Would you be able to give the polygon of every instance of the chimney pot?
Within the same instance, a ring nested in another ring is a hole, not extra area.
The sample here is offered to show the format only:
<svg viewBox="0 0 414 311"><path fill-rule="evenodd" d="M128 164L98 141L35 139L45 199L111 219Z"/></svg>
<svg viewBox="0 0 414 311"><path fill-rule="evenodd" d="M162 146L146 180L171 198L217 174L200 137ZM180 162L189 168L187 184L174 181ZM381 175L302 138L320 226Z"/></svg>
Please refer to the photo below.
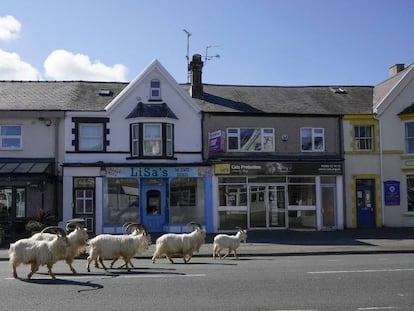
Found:
<svg viewBox="0 0 414 311"><path fill-rule="evenodd" d="M389 69L389 77L392 77L396 75L400 72L405 69L405 65L403 64L396 64L392 66Z"/></svg>

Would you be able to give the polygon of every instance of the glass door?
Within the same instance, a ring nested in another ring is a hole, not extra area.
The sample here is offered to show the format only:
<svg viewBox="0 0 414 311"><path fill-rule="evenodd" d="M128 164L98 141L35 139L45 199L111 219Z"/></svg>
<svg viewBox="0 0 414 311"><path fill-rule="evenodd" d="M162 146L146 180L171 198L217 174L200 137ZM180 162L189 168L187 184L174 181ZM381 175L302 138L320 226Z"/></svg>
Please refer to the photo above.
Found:
<svg viewBox="0 0 414 311"><path fill-rule="evenodd" d="M286 227L286 214L285 185L251 185L249 188L250 203L249 201L249 228L263 228Z"/></svg>

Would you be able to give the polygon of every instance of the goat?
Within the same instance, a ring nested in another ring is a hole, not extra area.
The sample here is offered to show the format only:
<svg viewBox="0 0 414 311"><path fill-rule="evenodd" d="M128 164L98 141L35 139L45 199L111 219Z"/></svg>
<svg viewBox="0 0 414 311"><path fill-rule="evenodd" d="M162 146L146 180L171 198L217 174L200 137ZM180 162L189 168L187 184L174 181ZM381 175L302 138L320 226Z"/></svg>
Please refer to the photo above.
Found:
<svg viewBox="0 0 414 311"><path fill-rule="evenodd" d="M56 233L54 239L50 241L40 241L29 238L20 239L14 243L10 244L9 253L9 261L12 267L13 275L14 278L18 278L16 268L21 264L31 264L31 272L26 276L30 279L34 273L38 271L39 268L42 264L47 266L49 275L54 279L57 279L52 271L53 265L64 255L69 244L64 230L58 227L47 227L42 230L42 234L53 229Z"/></svg>
<svg viewBox="0 0 414 311"><path fill-rule="evenodd" d="M192 257L194 252L197 251L198 252L201 246L205 243L206 231L202 228L200 224L194 222L188 223L197 226L195 230L190 233L166 233L159 237L156 241L156 248L152 257L152 262L155 263L155 259L165 256L173 264L172 256L176 254L182 255L184 263L188 263Z"/></svg>
<svg viewBox="0 0 414 311"><path fill-rule="evenodd" d="M222 258L225 258L231 254L232 250L234 252L234 256L237 260L238 256L236 250L239 246L241 241L242 241L246 242L247 236L247 231L242 229L242 228L237 227L238 231L235 235L219 234L214 237L213 246L213 256L214 260L217 254L220 259L221 257L221 250L227 248L228 250L227 254Z"/></svg>
<svg viewBox="0 0 414 311"><path fill-rule="evenodd" d="M146 231L148 232L148 231L145 226L143 225L132 222L126 222L122 227L125 232L125 234L137 235L142 234ZM98 257L96 258L95 259L95 267L100 269L99 264L99 257ZM118 257L119 258L114 258L110 265L111 270L112 269L114 264L120 258ZM131 260L129 260L129 264L133 269L134 267L134 266L131 261ZM132 232L128 232L130 228L135 228ZM119 267L117 268L121 268L125 267L125 263ZM151 242L149 239L149 244L150 246ZM144 228L146 229L142 229L142 228Z"/></svg>
<svg viewBox="0 0 414 311"><path fill-rule="evenodd" d="M69 243L69 247L67 248L65 253L62 254L62 258L59 259L63 260L64 259L69 266L70 270L75 274L77 273L72 265L74 258L81 254L85 249L86 244L88 239L87 229L81 224L81 220L77 219L73 219L68 221L66 225L67 238ZM32 236L31 239L40 241L42 240L46 241L50 241L54 239L55 235L50 233L42 232L41 233L37 233ZM76 226L74 230L72 232L72 226Z"/></svg>
<svg viewBox="0 0 414 311"><path fill-rule="evenodd" d="M138 227L144 231L139 234L117 235L105 234L101 234L88 241L89 247L89 255L87 258L87 271L90 272L90 263L97 259L104 269L107 270L107 269L103 262L104 259L112 259L111 268L116 260L121 257L124 258L125 266L129 272L130 270L129 263L135 254L145 252L151 243L151 237L146 228L139 224L134 224L132 225Z"/></svg>

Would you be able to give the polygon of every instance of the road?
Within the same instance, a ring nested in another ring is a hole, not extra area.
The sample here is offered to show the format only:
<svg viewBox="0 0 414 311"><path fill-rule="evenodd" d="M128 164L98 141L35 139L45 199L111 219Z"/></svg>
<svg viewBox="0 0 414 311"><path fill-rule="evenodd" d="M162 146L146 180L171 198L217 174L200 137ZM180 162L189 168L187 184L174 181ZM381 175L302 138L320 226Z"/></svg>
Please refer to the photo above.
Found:
<svg viewBox="0 0 414 311"><path fill-rule="evenodd" d="M100 269L91 268L91 273L87 273L85 268L86 260L75 260L75 267L80 273L74 276L63 262L56 263L54 270L58 279L53 281L46 273L45 266L29 282L26 278L30 266L19 266L18 273L22 279L16 280L11 277L11 270L7 261L0 261L0 287L1 303L0 310L62 311L71 310L198 310L263 310L276 311L287 310L291 311L354 310L414 310L414 254L369 254L365 255L342 255L254 257L244 256L237 260L232 258L223 260L195 256L188 264L184 264L179 260L173 265L161 258L153 265L149 259L133 259L135 267L130 273L117 269L110 270L106 273Z"/></svg>

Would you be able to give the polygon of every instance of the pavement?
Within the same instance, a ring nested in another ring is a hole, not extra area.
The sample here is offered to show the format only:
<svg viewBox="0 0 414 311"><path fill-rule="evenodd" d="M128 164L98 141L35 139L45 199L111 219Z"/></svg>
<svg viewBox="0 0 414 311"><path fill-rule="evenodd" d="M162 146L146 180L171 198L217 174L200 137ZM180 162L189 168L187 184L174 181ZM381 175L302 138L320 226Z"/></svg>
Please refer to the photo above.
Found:
<svg viewBox="0 0 414 311"><path fill-rule="evenodd" d="M329 231L297 230L248 230L247 243L241 243L237 251L239 257L252 256L278 256L336 254L358 254L381 253L414 253L414 227L403 227L395 228L384 227L372 229L349 229ZM195 253L194 256L212 257L212 243L215 234L207 234L205 243L201 248L199 253ZM155 248L155 240L160 234L151 234L153 243L147 252L138 258L150 258ZM8 260L8 244L4 243L0 248L0 261Z"/></svg>

